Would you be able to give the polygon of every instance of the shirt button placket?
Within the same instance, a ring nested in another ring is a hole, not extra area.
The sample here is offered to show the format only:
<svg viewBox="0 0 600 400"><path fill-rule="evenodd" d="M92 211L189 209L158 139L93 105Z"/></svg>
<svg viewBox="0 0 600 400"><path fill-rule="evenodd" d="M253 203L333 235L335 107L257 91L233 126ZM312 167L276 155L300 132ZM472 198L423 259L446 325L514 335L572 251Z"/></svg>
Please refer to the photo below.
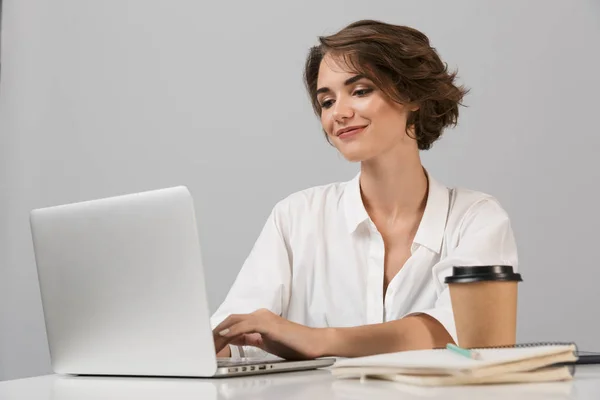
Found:
<svg viewBox="0 0 600 400"><path fill-rule="evenodd" d="M367 288L368 292L367 301L367 318L369 324L380 323L384 321L383 292L384 264L384 254L385 250L383 240L372 221L369 225L370 240L368 262L368 277Z"/></svg>

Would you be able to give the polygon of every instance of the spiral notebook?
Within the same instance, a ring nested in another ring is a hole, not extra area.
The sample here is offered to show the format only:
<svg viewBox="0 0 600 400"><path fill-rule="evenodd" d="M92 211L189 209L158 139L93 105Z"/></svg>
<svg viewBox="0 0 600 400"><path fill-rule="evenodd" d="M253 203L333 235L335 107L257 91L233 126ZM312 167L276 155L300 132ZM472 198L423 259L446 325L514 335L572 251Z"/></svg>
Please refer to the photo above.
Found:
<svg viewBox="0 0 600 400"><path fill-rule="evenodd" d="M417 350L340 360L332 367L332 373L338 378L372 378L390 380L410 384L425 386L480 384L493 383L546 382L572 379L574 368L571 364L577 360L577 350L575 344L565 343L532 343L506 347L473 349L480 353L480 359L472 359L446 349Z"/></svg>

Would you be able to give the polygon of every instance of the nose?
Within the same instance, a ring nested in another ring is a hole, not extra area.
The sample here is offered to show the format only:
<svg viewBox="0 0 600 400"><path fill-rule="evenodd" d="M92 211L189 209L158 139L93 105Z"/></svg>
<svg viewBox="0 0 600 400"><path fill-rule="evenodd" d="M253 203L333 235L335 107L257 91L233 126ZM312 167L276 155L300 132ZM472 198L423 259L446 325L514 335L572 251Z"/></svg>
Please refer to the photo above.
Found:
<svg viewBox="0 0 600 400"><path fill-rule="evenodd" d="M354 111L350 104L342 98L339 98L334 104L333 116L336 122L341 122L345 119L353 118Z"/></svg>

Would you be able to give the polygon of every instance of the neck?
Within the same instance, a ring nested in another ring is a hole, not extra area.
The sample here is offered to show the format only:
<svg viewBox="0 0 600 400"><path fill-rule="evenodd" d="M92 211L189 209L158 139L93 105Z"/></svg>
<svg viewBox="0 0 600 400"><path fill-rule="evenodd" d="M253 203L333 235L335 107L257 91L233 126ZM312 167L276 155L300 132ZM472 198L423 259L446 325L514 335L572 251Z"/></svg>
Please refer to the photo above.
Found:
<svg viewBox="0 0 600 400"><path fill-rule="evenodd" d="M371 217L376 216L392 223L408 216L421 214L425 207L428 189L428 181L427 176L422 166L418 150L400 153L392 150L373 159L362 162L361 167L360 185L362 197L367 211Z"/></svg>

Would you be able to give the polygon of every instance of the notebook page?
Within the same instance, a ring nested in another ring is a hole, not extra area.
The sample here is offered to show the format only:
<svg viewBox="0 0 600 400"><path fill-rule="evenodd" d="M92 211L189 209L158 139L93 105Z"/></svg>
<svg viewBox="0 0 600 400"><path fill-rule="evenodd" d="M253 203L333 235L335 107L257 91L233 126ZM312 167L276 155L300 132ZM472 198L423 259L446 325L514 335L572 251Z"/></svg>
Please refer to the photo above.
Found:
<svg viewBox="0 0 600 400"><path fill-rule="evenodd" d="M471 359L446 349L424 350L409 351L348 359L338 361L332 368L353 367L375 367L441 369L453 370L458 369L476 369L482 367L523 360L538 356L556 354L568 351L574 351L576 347L567 345L546 346L515 348L477 349L481 356L480 360Z"/></svg>

